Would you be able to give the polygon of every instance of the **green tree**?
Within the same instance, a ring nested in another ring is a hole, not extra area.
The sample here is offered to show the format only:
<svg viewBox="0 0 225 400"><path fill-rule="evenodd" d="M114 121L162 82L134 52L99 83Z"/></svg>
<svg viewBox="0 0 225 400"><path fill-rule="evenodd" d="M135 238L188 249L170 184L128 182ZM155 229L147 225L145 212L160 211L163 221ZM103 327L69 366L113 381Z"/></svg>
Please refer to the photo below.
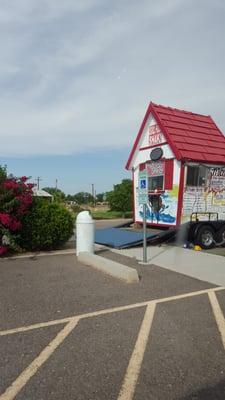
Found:
<svg viewBox="0 0 225 400"><path fill-rule="evenodd" d="M0 166L0 183L2 183L7 177L7 167L5 166Z"/></svg>
<svg viewBox="0 0 225 400"><path fill-rule="evenodd" d="M98 193L96 196L96 201L99 202L103 202L104 200L105 193Z"/></svg>
<svg viewBox="0 0 225 400"><path fill-rule="evenodd" d="M83 204L87 204L94 203L94 198L90 193L86 192L79 192L72 197L74 197L74 201L76 201L79 205Z"/></svg>
<svg viewBox="0 0 225 400"><path fill-rule="evenodd" d="M75 201L74 196L74 195L69 194L66 196L66 200L69 201Z"/></svg>
<svg viewBox="0 0 225 400"><path fill-rule="evenodd" d="M110 209L113 211L121 211L124 213L132 210L133 188L132 184L132 180L128 179L125 179L119 184L114 185L114 190L108 193L107 199L109 203Z"/></svg>
<svg viewBox="0 0 225 400"><path fill-rule="evenodd" d="M53 196L54 201L57 202L63 202L65 200L66 196L64 192L57 188L51 187L46 187L41 190L44 190Z"/></svg>

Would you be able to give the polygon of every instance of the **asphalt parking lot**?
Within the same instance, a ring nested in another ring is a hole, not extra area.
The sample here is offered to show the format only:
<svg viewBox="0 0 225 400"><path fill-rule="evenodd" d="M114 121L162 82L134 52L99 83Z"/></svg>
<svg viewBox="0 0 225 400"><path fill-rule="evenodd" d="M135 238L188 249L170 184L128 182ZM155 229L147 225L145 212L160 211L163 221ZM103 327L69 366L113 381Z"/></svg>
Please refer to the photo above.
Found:
<svg viewBox="0 0 225 400"><path fill-rule="evenodd" d="M225 324L223 316L225 312L225 289L155 266L140 266L134 260L106 251L101 255L137 268L141 278L138 284L126 284L78 263L74 255L62 255L0 261L0 400L21 399L30 400L55 399L102 400L185 399L225 399Z"/></svg>

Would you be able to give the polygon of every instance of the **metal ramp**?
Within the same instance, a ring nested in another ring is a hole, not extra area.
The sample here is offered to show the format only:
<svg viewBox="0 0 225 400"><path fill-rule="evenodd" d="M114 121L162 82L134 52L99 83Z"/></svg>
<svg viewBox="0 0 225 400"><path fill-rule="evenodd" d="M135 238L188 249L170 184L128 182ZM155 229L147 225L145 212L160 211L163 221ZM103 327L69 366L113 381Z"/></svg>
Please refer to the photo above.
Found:
<svg viewBox="0 0 225 400"><path fill-rule="evenodd" d="M140 232L134 231L119 227L108 228L100 229L96 230L95 235L95 243L119 249L132 247L140 245L143 243L143 235L142 231ZM154 241L162 241L167 240L175 236L176 230L172 228L165 231L160 231L158 230L154 232L154 230L147 232L147 242L150 243Z"/></svg>

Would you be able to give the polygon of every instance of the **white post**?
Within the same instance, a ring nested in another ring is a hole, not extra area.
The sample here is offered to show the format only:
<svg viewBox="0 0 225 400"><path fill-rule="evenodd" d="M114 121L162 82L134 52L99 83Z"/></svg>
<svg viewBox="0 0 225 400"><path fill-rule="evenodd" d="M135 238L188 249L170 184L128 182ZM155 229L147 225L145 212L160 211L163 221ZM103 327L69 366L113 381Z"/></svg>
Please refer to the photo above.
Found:
<svg viewBox="0 0 225 400"><path fill-rule="evenodd" d="M94 222L89 212L90 211L82 211L77 215L76 224L76 255L77 255L82 252L94 253Z"/></svg>

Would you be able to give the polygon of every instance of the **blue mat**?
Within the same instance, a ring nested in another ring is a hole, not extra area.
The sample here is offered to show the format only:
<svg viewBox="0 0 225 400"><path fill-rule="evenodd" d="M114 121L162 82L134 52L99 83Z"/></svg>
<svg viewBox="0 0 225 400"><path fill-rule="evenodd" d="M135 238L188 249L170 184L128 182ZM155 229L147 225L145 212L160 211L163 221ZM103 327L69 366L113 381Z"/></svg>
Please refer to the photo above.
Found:
<svg viewBox="0 0 225 400"><path fill-rule="evenodd" d="M104 228L106 229L102 229L96 230L95 235L95 243L104 245L116 248L125 248L136 245L141 244L143 240L143 233L141 232L135 232L117 228ZM158 237L158 234L147 233L147 239L154 238Z"/></svg>

